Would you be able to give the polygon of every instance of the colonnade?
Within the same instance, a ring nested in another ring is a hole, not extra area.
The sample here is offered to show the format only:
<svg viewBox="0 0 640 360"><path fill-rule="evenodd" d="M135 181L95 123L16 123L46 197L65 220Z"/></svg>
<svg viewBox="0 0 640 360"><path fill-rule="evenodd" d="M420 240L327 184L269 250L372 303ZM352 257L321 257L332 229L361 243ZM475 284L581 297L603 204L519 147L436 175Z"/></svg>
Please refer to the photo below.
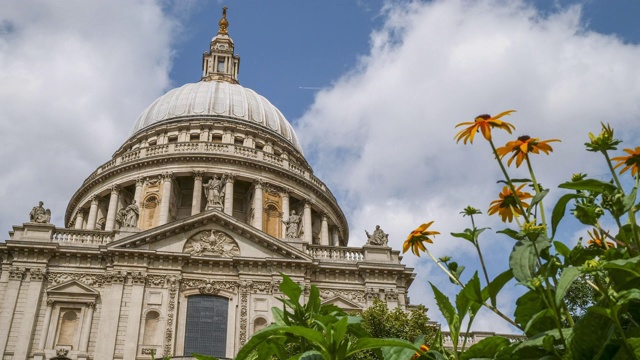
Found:
<svg viewBox="0 0 640 360"><path fill-rule="evenodd" d="M170 200L175 177L173 173L163 173L160 178L162 184L161 197L159 203L158 226L166 224L170 221ZM83 208L78 209L76 215L74 229L96 230L99 210L100 196L94 195L89 198L90 204L88 212ZM264 198L263 194L265 183L261 180L255 180L253 184L253 217L250 223L253 227L263 230ZM115 185L110 188L110 192L105 220L105 231L113 231L116 227L116 217L119 210L120 197L122 192L122 186ZM329 223L329 216L325 213L321 213L319 240L320 245L339 245L339 228L335 225L330 228ZM206 175L205 171L194 171L192 175L194 184L191 207L191 215L196 215L202 211L203 187L203 181ZM313 243L313 224L312 203L308 200L303 200L302 224L303 232L301 240L309 244ZM225 214L233 216L235 175L226 173L224 187L224 201L222 210ZM282 221L288 221L290 214L290 196L288 191L281 191ZM136 178L133 199L139 207L143 206L142 201L145 178ZM286 231L283 226L281 237L283 240L286 236Z"/></svg>

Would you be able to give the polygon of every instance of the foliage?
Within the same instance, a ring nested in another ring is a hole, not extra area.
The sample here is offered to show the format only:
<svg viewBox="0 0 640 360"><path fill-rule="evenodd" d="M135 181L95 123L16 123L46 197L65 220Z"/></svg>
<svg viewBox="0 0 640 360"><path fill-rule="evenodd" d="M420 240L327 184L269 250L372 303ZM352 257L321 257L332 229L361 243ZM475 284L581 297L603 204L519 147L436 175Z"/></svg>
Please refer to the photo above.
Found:
<svg viewBox="0 0 640 360"><path fill-rule="evenodd" d="M405 311L399 308L389 310L386 303L379 299L374 299L374 304L361 313L362 321L362 326L373 338L398 338L414 342L424 337L423 344L430 344L434 341L437 328L430 322L426 312L428 311L424 306L420 305L409 311ZM382 359L371 351L367 351L356 355L351 359L367 360Z"/></svg>
<svg viewBox="0 0 640 360"><path fill-rule="evenodd" d="M283 304L282 308L273 308L275 323L253 335L249 341L240 349L236 359L258 359L343 360L367 350L371 350L381 358L389 360L407 359L420 350L420 343L415 344L406 340L389 338L383 339L373 338L362 326L360 317L347 315L344 311L333 305L321 304L319 293L315 286L311 286L305 304L303 297L304 289L283 274L283 280L279 287L286 297L279 299Z"/></svg>
<svg viewBox="0 0 640 360"><path fill-rule="evenodd" d="M615 138L613 129L604 123L599 135L589 134L588 151L601 154L611 173L611 181L590 178L585 174L577 174L558 187L571 191L560 196L547 222L543 200L550 190L542 187L536 178L530 155L543 153L549 155L553 150L549 144L558 139L544 140L524 135L498 149L494 144L491 129L501 129L510 133L516 128L498 118L512 114L511 110L494 117L482 114L475 121L458 124L465 127L454 138L471 144L475 133L481 130L505 178L498 181L503 187L498 200L492 202L489 214L498 214L505 223L516 222L517 228L510 227L494 232L516 240L509 258L509 269L492 279L487 272L478 237L488 228L476 228L475 218L482 213L469 205L461 214L470 218L471 227L450 235L467 241L475 247L482 272L482 281L477 271L465 284L461 279L462 271L467 267L452 261L450 257L436 259L425 246L426 239L410 234L403 248L426 253L460 290L454 303L431 283L437 304L451 331L452 352L440 351L446 357L456 359L484 358L503 359L552 358L579 359L638 359L640 355L640 228L637 224L636 213L640 208L636 198L640 174L640 147L623 150L627 155L610 158L609 151L616 151L621 141ZM526 338L514 344L501 336L492 336L468 347L464 335L469 329L480 307L485 307L522 331ZM590 238L586 247L579 243L572 248L555 237L569 205L571 213L582 224L589 226L585 231ZM496 298L504 285L512 279L529 290L517 299L513 317L506 315L497 307ZM516 168L526 163L528 179L514 179L507 169L515 159ZM631 186L624 187L615 170L620 168L620 174L627 172L633 180ZM534 190L533 195L522 191L525 184ZM433 344L432 348L440 350L443 344ZM510 155L506 168L502 160ZM615 223L611 229L602 224Z"/></svg>

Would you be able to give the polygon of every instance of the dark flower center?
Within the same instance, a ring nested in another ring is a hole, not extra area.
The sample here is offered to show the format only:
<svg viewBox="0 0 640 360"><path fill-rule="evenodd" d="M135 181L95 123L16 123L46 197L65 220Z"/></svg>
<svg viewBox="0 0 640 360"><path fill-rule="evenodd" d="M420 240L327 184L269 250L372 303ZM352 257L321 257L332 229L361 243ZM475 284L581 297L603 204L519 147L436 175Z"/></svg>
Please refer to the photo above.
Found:
<svg viewBox="0 0 640 360"><path fill-rule="evenodd" d="M530 136L526 135L525 135L518 137L518 140L522 142L525 142L530 139Z"/></svg>
<svg viewBox="0 0 640 360"><path fill-rule="evenodd" d="M478 119L487 120L491 118L491 116L487 114L481 114L483 115L479 115L476 117L476 121L478 121Z"/></svg>

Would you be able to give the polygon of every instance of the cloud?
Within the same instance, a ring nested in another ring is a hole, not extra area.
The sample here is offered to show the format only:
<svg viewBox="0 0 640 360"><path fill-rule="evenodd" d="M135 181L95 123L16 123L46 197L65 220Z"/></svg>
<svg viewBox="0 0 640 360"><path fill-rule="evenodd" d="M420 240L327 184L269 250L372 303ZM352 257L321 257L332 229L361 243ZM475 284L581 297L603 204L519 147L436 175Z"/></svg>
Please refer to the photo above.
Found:
<svg viewBox="0 0 640 360"><path fill-rule="evenodd" d="M505 119L518 127L513 135L494 132L497 146L524 134L543 139L558 138L563 142L552 144L554 151L551 156L537 155L532 160L538 179L548 188L554 189L546 202L548 207L561 193L555 187L576 172L586 172L595 178L609 179L607 170L599 155L583 151L588 132L599 132L600 121L610 122L629 148L637 136L640 90L640 46L625 43L618 37L591 32L583 23L580 5L545 13L522 1L498 1L484 0L395 3L386 9L384 26L372 34L370 53L361 58L357 67L317 94L314 104L298 121L298 134L317 175L339 194L350 222L353 246L364 243L363 230L379 225L390 234L390 245L399 249L407 233L422 222L436 220L432 228L443 233L431 248L439 256L447 254L466 262L475 258L473 246L446 234L471 225L458 214L465 206L472 205L485 211L500 190L501 171L492 159L490 147L480 136L473 145L455 144L456 123L473 120L480 113L494 114L511 108L518 111ZM487 234L480 239L493 276L506 267L513 242L504 236ZM425 281L442 275L423 265L430 260L407 255L405 261L418 268L418 277L411 290L413 302L433 303ZM491 226L495 231L505 227L494 217L479 217L478 226ZM510 171L515 178L530 177L524 166ZM497 321L483 321L481 325L496 328ZM574 242L576 237L571 232L567 241ZM438 313L432 305L431 317ZM469 265L468 276L475 269Z"/></svg>
<svg viewBox="0 0 640 360"><path fill-rule="evenodd" d="M30 209L41 199L53 212L53 223L63 224L63 214L68 200L84 178L100 164L105 162L126 137L133 121L145 107L168 87L172 38L179 29L176 21L164 13L162 7L155 1L132 1L123 6L116 6L110 1L58 1L54 2L11 1L0 3L0 122L4 136L0 146L0 204L0 225L2 229L27 221Z"/></svg>

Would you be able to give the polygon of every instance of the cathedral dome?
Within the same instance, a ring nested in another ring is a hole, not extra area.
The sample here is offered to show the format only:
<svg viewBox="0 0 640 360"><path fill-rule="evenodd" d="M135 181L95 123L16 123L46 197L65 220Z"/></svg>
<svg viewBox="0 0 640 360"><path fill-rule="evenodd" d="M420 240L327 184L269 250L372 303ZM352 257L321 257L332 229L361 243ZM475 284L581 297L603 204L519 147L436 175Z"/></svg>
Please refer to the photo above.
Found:
<svg viewBox="0 0 640 360"><path fill-rule="evenodd" d="M225 81L201 81L197 83L190 83L172 90L155 100L137 119L131 131L130 136L160 123L166 123L197 118L214 120L222 118L226 121L246 122L259 125L271 132L279 135L302 153L302 149L293 128L278 109L265 98L254 91L238 84Z"/></svg>

